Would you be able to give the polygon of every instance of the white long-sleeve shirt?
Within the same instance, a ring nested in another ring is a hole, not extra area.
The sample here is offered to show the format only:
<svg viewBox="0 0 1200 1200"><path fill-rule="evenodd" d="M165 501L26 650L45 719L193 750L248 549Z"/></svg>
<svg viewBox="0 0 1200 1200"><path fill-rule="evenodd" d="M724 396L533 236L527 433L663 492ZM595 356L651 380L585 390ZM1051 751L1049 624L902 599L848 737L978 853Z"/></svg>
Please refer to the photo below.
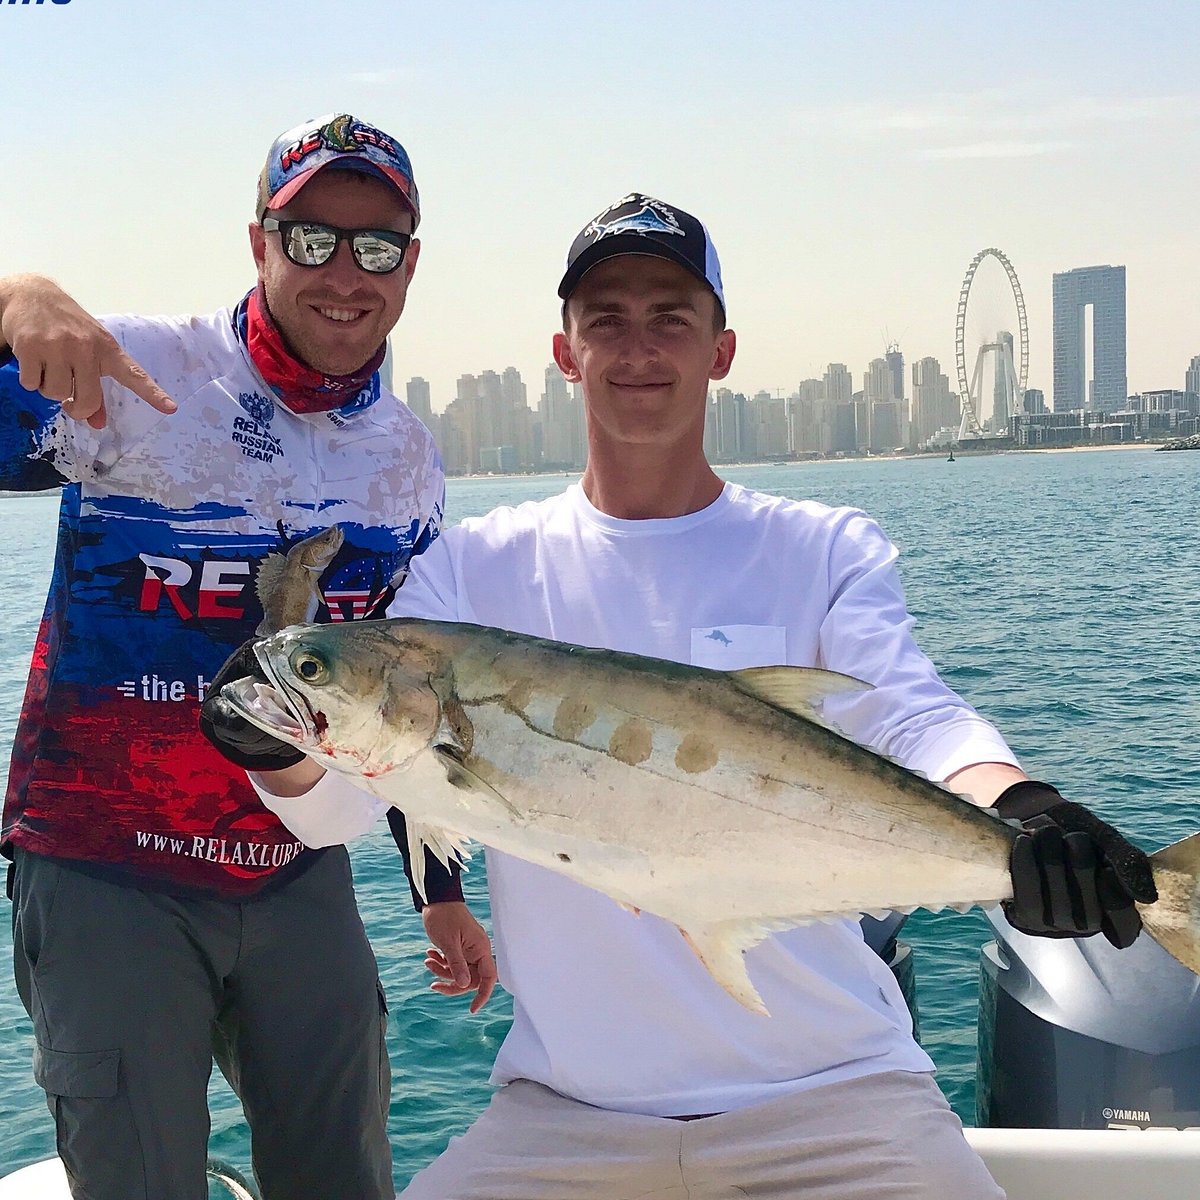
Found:
<svg viewBox="0 0 1200 1200"><path fill-rule="evenodd" d="M1016 762L998 732L944 685L913 639L891 545L876 524L858 511L780 499L727 483L718 500L700 512L665 520L622 521L595 510L578 485L552 499L462 522L418 558L389 615L461 621L721 669L784 663L830 669L870 681L874 690L826 710L849 735L937 780L978 762ZM658 1116L727 1111L807 1088L885 1070L931 1071L932 1063L912 1039L909 1014L890 970L864 943L856 921L815 923L769 937L746 955L750 976L772 1015L768 1019L743 1009L714 982L673 926L647 913L636 917L599 893L503 853L486 855L500 979L514 997L514 1023L494 1066L495 1083L525 1077L595 1106ZM315 811L348 789L343 780L325 780L308 799ZM369 804L354 820L370 819Z"/></svg>

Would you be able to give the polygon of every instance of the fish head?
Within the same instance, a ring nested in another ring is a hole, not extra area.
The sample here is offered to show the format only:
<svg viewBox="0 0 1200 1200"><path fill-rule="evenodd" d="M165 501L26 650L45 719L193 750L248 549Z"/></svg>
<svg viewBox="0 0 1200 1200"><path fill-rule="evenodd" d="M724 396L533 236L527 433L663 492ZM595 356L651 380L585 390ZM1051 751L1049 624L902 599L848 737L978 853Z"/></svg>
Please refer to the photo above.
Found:
<svg viewBox="0 0 1200 1200"><path fill-rule="evenodd" d="M425 644L391 636L383 622L357 622L293 627L255 643L255 654L262 671L262 679L243 679L226 685L222 694L233 709L246 720L330 766L349 773L372 776L406 768L431 743L442 719L442 705L433 683L441 670L437 656Z"/></svg>
<svg viewBox="0 0 1200 1200"><path fill-rule="evenodd" d="M301 562L306 569L320 573L333 561L344 542L344 533L336 523L325 530L303 541L293 548L293 553L298 553Z"/></svg>

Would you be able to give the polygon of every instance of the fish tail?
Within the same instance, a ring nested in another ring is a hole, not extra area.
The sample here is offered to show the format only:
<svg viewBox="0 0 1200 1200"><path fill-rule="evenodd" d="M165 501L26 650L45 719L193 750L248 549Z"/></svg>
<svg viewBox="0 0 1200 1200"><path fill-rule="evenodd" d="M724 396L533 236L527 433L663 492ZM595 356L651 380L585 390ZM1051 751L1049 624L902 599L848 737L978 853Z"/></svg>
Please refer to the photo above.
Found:
<svg viewBox="0 0 1200 1200"><path fill-rule="evenodd" d="M1157 902L1149 905L1138 905L1144 928L1165 950L1195 973L1200 975L1200 832L1164 848L1151 856L1154 879L1159 895Z"/></svg>

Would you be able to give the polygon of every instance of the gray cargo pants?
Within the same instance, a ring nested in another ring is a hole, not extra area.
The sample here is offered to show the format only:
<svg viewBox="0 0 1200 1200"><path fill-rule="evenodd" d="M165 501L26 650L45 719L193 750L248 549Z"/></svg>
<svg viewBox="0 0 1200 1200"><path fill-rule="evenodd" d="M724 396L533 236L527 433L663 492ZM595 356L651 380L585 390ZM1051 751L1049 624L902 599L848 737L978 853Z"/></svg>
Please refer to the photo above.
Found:
<svg viewBox="0 0 1200 1200"><path fill-rule="evenodd" d="M348 856L338 847L271 894L247 902L172 897L103 881L18 849L12 912L17 989L32 1019L36 1041L34 1070L56 1122L58 1151L66 1166L75 1200L206 1200L205 1164L209 1127L207 1088L214 1054L244 1108L251 1133L254 1170L265 1200L394 1200L386 1127L391 1077L385 1043L386 1011L376 963L355 904Z"/></svg>

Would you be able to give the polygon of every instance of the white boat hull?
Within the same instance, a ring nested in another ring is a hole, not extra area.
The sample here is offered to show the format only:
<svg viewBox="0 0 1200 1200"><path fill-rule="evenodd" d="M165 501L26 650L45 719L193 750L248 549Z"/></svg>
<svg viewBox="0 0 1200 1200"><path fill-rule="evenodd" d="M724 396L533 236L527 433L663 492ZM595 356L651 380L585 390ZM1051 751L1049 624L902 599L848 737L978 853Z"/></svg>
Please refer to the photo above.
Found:
<svg viewBox="0 0 1200 1200"><path fill-rule="evenodd" d="M1150 1130L1044 1130L968 1128L965 1132L969 1143L979 1153L1010 1200L1190 1200L1200 1194L1200 1131ZM53 1159L31 1165L0 1180L0 1200L71 1200L61 1161Z"/></svg>

